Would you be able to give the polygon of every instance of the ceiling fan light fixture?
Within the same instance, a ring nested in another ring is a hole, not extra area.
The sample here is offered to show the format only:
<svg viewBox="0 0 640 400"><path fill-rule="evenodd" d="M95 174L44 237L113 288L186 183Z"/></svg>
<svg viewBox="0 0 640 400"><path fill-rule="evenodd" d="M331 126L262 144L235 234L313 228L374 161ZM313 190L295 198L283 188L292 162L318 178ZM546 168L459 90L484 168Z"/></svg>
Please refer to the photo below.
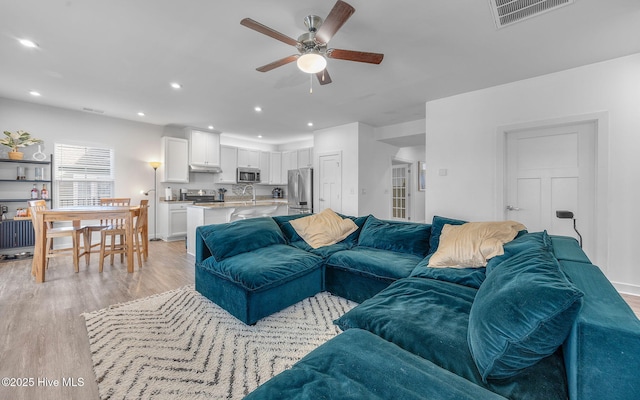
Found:
<svg viewBox="0 0 640 400"><path fill-rule="evenodd" d="M325 58L320 54L316 52L310 52L300 56L297 60L297 65L300 70L306 73L313 74L320 72L326 68L327 62Z"/></svg>

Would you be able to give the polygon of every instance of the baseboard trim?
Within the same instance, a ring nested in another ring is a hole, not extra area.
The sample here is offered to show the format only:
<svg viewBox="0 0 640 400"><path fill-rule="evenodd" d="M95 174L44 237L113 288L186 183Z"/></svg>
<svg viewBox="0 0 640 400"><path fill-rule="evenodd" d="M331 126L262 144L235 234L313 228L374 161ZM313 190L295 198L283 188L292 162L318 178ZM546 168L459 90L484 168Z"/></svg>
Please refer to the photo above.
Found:
<svg viewBox="0 0 640 400"><path fill-rule="evenodd" d="M617 290L621 293L627 294L629 295L640 296L640 286L629 284L617 282L612 282L612 283Z"/></svg>

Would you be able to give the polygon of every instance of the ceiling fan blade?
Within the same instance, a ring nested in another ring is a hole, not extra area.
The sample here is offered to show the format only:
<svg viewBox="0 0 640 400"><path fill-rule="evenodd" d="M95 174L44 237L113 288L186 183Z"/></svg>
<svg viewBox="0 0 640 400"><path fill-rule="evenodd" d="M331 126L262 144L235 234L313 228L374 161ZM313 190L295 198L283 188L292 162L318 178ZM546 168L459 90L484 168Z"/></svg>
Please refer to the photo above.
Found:
<svg viewBox="0 0 640 400"><path fill-rule="evenodd" d="M320 84L320 85L324 85L332 83L332 81L327 69L325 68L324 70L317 73L316 74L318 80Z"/></svg>
<svg viewBox="0 0 640 400"><path fill-rule="evenodd" d="M256 21L249 18L245 18L241 20L240 24L256 31L292 46L297 46L298 42L294 39L270 28Z"/></svg>
<svg viewBox="0 0 640 400"><path fill-rule="evenodd" d="M326 56L330 58L337 59L360 62L376 64L380 64L383 60L384 54L367 52L354 51L350 50L334 49L330 49L326 51Z"/></svg>
<svg viewBox="0 0 640 400"><path fill-rule="evenodd" d="M292 55L287 57L286 57L260 67L256 68L257 71L263 72L267 72L278 67L285 65L292 62L296 61L299 56L300 55Z"/></svg>
<svg viewBox="0 0 640 400"><path fill-rule="evenodd" d="M320 27L315 36L318 42L326 44L350 17L355 12L355 8L341 0L338 0Z"/></svg>

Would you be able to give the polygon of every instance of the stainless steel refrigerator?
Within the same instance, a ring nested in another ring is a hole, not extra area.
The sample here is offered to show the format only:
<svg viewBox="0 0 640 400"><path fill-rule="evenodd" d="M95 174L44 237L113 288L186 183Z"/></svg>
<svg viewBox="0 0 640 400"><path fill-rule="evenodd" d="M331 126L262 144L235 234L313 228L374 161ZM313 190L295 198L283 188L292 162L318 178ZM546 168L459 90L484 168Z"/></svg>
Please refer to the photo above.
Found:
<svg viewBox="0 0 640 400"><path fill-rule="evenodd" d="M288 171L288 187L287 196L288 200L289 214L313 213L313 169L306 167Z"/></svg>

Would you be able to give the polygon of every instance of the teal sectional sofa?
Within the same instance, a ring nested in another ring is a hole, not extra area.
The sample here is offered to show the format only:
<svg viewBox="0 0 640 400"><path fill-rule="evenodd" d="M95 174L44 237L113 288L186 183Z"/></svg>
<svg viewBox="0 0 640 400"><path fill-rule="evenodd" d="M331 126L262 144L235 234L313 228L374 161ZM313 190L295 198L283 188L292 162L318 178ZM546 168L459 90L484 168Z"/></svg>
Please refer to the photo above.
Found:
<svg viewBox="0 0 640 400"><path fill-rule="evenodd" d="M573 238L548 236L545 232L520 232L515 239L504 245L504 254L491 258L486 266L477 268L434 268L427 266L438 246L444 225L461 225L466 222L436 216L430 225L380 220L372 216L350 217L359 229L344 240L333 245L313 249L292 229L290 221L301 216L284 216L199 227L196 236L196 289L247 324L323 290L361 303L335 321L344 332L307 355L300 362L256 389L247 399L475 399L631 399L640 397L640 381L635 377L640 367L640 322L599 269L592 264Z"/></svg>

